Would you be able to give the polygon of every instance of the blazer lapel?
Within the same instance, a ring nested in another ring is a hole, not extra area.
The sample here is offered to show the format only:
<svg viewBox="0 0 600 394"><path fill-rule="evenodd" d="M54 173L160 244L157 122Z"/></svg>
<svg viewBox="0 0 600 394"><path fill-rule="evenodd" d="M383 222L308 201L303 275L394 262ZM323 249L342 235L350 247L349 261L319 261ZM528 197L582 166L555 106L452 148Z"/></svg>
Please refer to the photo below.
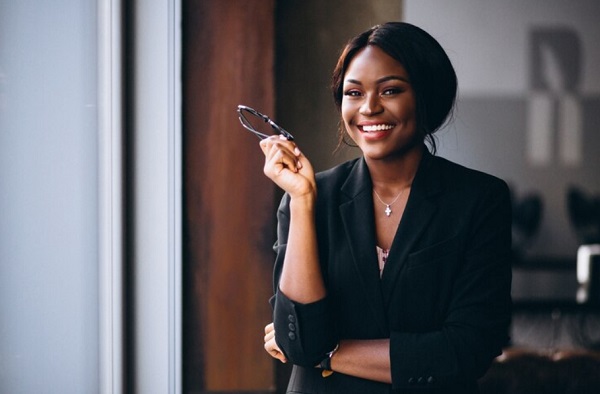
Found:
<svg viewBox="0 0 600 394"><path fill-rule="evenodd" d="M441 192L441 181L438 174L433 167L435 166L434 159L429 152L425 151L413 183L407 204L390 250L389 257L383 272L381 283L386 309L395 286L397 282L397 278L406 263L409 251L428 226L437 208L435 201L432 197Z"/></svg>
<svg viewBox="0 0 600 394"><path fill-rule="evenodd" d="M359 159L353 168L341 189L342 195L346 197L341 203L339 209L348 243L349 243L354 266L362 282L364 291L375 316L376 323L384 336L389 332L381 289L381 284L375 247L376 243L373 215L372 182L364 159Z"/></svg>

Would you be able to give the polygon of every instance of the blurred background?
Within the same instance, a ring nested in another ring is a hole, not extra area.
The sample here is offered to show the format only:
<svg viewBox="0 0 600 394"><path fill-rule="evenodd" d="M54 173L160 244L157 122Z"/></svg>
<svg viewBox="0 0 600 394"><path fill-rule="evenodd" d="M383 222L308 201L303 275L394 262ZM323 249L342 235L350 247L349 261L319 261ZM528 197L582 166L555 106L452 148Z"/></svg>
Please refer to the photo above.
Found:
<svg viewBox="0 0 600 394"><path fill-rule="evenodd" d="M448 52L459 77L459 99L453 122L438 133L438 155L506 179L513 195L513 297L515 304L510 346L481 383L488 391L518 380L514 370L527 371L531 392L545 392L542 387L560 387L564 380L590 383L591 376L600 376L597 353L600 343L600 131L600 3L594 0L506 0L493 2L474 0L194 0L140 1L96 0L0 1L0 393L283 393L289 369L266 356L262 346L262 329L270 320L272 245L275 239L275 210L281 194L262 174L262 158L255 137L241 128L234 108L242 103L269 115L290 132L319 171L358 155L349 147L336 152L338 119L329 90L330 76L342 46L350 37L375 24L391 20L405 20L428 30Z"/></svg>

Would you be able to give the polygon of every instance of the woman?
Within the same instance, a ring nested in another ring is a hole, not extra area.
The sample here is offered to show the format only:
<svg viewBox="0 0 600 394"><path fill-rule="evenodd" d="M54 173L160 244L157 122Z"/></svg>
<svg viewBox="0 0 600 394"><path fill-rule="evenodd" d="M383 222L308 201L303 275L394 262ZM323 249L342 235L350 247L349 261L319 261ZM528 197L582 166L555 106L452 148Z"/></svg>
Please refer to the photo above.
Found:
<svg viewBox="0 0 600 394"><path fill-rule="evenodd" d="M477 382L506 343L511 311L510 288L511 279L510 254L511 231L509 194L506 184L495 177L471 170L435 156L433 133L445 123L454 105L457 86L455 72L445 52L428 33L410 24L393 22L371 28L348 42L333 73L333 94L342 119L343 132L360 148L363 156L315 176L309 161L293 142L276 136L260 142L265 156L264 173L286 192L278 211L278 235L274 273L274 322L265 328L265 348L274 358L294 364L288 388L289 393L375 393L403 392L477 393Z"/></svg>

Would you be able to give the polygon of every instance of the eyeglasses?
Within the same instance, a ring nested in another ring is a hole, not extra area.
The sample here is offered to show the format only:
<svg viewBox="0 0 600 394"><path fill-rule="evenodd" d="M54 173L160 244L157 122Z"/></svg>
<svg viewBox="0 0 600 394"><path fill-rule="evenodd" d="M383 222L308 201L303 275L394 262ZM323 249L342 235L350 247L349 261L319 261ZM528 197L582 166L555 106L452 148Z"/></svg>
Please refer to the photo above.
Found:
<svg viewBox="0 0 600 394"><path fill-rule="evenodd" d="M260 113L252 108L242 105L238 105L237 110L239 119L242 126L257 136L262 140L271 136L268 132L264 130L264 123L268 124L269 126L279 134L284 136L288 140L294 140L294 137L287 131L275 123L267 116Z"/></svg>

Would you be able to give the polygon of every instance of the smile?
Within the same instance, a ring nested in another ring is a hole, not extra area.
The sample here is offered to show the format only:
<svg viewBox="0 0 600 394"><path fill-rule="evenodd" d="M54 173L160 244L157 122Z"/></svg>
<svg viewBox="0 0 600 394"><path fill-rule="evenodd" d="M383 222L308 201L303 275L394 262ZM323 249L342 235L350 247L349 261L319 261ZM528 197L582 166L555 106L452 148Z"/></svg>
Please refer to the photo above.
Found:
<svg viewBox="0 0 600 394"><path fill-rule="evenodd" d="M386 124L379 124L375 125L366 125L360 126L363 132L369 132L386 131L391 129L394 128L394 125Z"/></svg>

